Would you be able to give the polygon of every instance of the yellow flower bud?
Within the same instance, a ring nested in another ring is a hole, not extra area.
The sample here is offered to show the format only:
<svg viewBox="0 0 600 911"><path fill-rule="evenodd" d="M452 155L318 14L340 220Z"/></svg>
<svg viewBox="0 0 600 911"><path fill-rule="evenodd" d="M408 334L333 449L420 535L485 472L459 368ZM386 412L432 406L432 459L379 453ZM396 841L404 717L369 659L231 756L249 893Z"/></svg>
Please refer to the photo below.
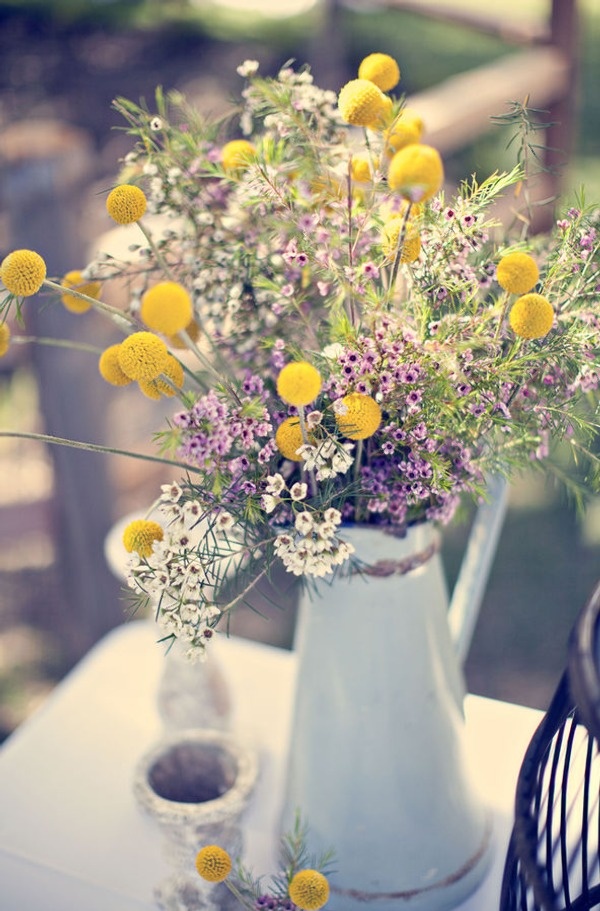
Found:
<svg viewBox="0 0 600 911"><path fill-rule="evenodd" d="M352 125L376 128L382 121L389 109L390 101L373 82L365 79L356 79L345 84L340 91L338 98L338 108L344 121Z"/></svg>
<svg viewBox="0 0 600 911"><path fill-rule="evenodd" d="M427 145L419 144L411 144L397 152L391 160L388 173L388 184L391 190L397 191L405 198L413 202L424 202L436 194L441 188L444 176L443 163L437 150Z"/></svg>
<svg viewBox="0 0 600 911"><path fill-rule="evenodd" d="M201 848L196 857L195 865L200 876L207 881L213 883L218 883L224 881L232 870L232 863L230 855L222 847L215 845L209 845Z"/></svg>
<svg viewBox="0 0 600 911"><path fill-rule="evenodd" d="M127 385L131 383L132 379L124 373L119 364L119 356L120 344L115 344L106 349L100 356L98 365L100 374L106 382L118 387Z"/></svg>
<svg viewBox="0 0 600 911"><path fill-rule="evenodd" d="M539 272L536 262L529 254L519 251L504 255L497 265L496 278L501 287L512 294L524 294L532 289L537 283L539 279Z"/></svg>
<svg viewBox="0 0 600 911"><path fill-rule="evenodd" d="M305 442L302 435L300 421L298 417L293 416L284 420L277 430L275 436L275 442L280 452L287 460L301 462L303 457L296 452Z"/></svg>
<svg viewBox="0 0 600 911"><path fill-rule="evenodd" d="M420 142L423 131L423 120L417 113L405 107L400 113L396 119L385 133L386 151L387 155L392 155L406 146Z"/></svg>
<svg viewBox="0 0 600 911"><path fill-rule="evenodd" d="M158 401L162 395L166 397L173 397L176 393L176 389L181 389L184 382L184 372L181 363L175 358L169 354L166 365L160 376L153 380L139 380L138 385L143 394L147 397ZM170 383L163 379L163 376L170 380Z"/></svg>
<svg viewBox="0 0 600 911"><path fill-rule="evenodd" d="M87 296L98 300L101 290L101 286L100 282L94 281L85 281L80 270L74 270L67 273L63 278L61 283L64 289L71 288ZM66 309L74 313L82 313L86 312L91 308L92 304L66 292L61 295L61 300Z"/></svg>
<svg viewBox="0 0 600 911"><path fill-rule="evenodd" d="M381 238L382 248L387 258L391 260L395 258L404 219L404 215L396 215L383 225ZM409 220L406 225L400 258L401 263L410 263L417 260L421 251L421 238L417 227Z"/></svg>
<svg viewBox="0 0 600 911"><path fill-rule="evenodd" d="M134 520L127 525L123 533L123 543L128 553L137 552L139 556L144 558L151 556L154 542L162 540L164 533L162 528L157 522L146 520Z"/></svg>
<svg viewBox="0 0 600 911"><path fill-rule="evenodd" d="M166 369L169 353L165 343L153 333L141 331L128 336L120 345L118 352L118 361L123 372L133 380L154 380Z"/></svg>
<svg viewBox="0 0 600 911"><path fill-rule="evenodd" d="M110 217L119 225L127 225L138 221L145 213L147 206L147 200L143 191L136 185L124 184L114 188L109 194L106 201L106 208Z"/></svg>
<svg viewBox="0 0 600 911"><path fill-rule="evenodd" d="M312 402L320 392L322 381L319 371L310 363L302 361L288 364L281 371L277 379L277 391L282 400L289 404L296 406L303 406Z"/></svg>
<svg viewBox="0 0 600 911"><path fill-rule="evenodd" d="M380 407L376 401L370 396L359 393L352 393L342 397L340 413L336 413L336 421L339 429L342 434L352 440L359 440L368 438L374 435L381 423L382 415Z"/></svg>
<svg viewBox="0 0 600 911"><path fill-rule="evenodd" d="M542 338L550 332L554 322L554 311L552 306L546 298L539 294L529 293L518 298L512 307L509 314L509 323L516 335L527 340Z"/></svg>
<svg viewBox="0 0 600 911"><path fill-rule="evenodd" d="M289 886L289 896L293 903L302 911L319 911L328 901L330 889L326 877L318 871L310 869L298 871L293 877Z"/></svg>
<svg viewBox="0 0 600 911"><path fill-rule="evenodd" d="M10 253L5 257L0 266L0 281L10 293L18 297L27 297L36 294L40 289L46 277L46 264L42 257L34 251L26 249L20 249Z"/></svg>
<svg viewBox="0 0 600 911"><path fill-rule="evenodd" d="M398 64L395 59L388 55L383 53L372 53L363 59L359 66L358 73L359 79L363 79L371 81L383 92L387 92L394 88L400 80L400 70Z"/></svg>
<svg viewBox="0 0 600 911"><path fill-rule="evenodd" d="M224 170L229 171L233 171L245 169L256 156L256 148L251 142L241 139L230 141L224 145L221 151L221 160Z"/></svg>
<svg viewBox="0 0 600 911"><path fill-rule="evenodd" d="M356 182L363 183L370 182L372 176L370 163L368 159L364 157L357 156L352 158L351 163L351 179Z"/></svg>
<svg viewBox="0 0 600 911"><path fill-rule="evenodd" d="M191 299L185 288L177 282L165 281L157 284L146 291L142 298L140 313L141 318L148 328L166 335L174 335L186 327L192 319L193 311Z"/></svg>

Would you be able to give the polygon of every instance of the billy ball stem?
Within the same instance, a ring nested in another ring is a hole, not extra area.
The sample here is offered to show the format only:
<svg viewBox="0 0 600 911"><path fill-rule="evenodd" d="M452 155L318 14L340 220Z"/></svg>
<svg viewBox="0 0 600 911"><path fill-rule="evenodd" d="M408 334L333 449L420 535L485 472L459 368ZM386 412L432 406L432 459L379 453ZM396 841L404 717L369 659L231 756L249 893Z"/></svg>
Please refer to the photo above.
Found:
<svg viewBox="0 0 600 911"><path fill-rule="evenodd" d="M75 289L68 287L62 285L49 279L45 279L43 285L54 291L74 297L83 301L89 304L95 309L111 317L115 322L120 323L122 329L124 324L128 327L137 325L136 320L120 310L95 298L79 292Z"/></svg>

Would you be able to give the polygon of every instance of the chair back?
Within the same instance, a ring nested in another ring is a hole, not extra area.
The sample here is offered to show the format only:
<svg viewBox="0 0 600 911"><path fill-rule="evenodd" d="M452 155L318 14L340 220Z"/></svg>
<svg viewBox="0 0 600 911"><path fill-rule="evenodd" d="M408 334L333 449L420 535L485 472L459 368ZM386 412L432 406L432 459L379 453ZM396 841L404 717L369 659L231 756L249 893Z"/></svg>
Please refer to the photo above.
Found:
<svg viewBox="0 0 600 911"><path fill-rule="evenodd" d="M571 635L567 666L550 705L526 752L517 782L514 823L505 865L499 911L590 911L600 905L600 583L578 618Z"/></svg>

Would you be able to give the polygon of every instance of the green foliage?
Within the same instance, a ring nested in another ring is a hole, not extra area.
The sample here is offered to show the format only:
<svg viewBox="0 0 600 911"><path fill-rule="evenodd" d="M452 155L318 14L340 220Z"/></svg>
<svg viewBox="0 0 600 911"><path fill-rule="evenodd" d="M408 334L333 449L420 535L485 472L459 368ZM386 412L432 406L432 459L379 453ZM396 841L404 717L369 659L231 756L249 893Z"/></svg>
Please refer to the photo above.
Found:
<svg viewBox="0 0 600 911"><path fill-rule="evenodd" d="M330 849L318 855L313 854L309 849L310 833L308 824L303 820L299 811L295 815L294 825L291 831L283 834L280 840L279 863L279 871L271 875L267 882L263 876L257 877L239 860L233 874L224 883L238 899L241 906L251 911L255 911L257 899L266 896L279 902L282 908L288 897L288 888L295 874L301 870L308 869L315 870L326 876L330 874L335 860L335 850Z"/></svg>

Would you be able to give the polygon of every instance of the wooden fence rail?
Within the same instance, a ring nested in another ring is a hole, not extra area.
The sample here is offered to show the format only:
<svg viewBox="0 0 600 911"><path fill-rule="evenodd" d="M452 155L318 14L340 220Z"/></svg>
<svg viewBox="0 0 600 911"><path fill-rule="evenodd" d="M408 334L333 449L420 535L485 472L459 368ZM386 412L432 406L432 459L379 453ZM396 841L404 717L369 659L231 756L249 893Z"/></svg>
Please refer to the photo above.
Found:
<svg viewBox="0 0 600 911"><path fill-rule="evenodd" d="M576 104L578 49L578 10L576 0L548 0L546 17L542 20L510 22L505 14L466 10L458 4L412 0L325 0L325 12L321 37L323 58L331 71L342 50L340 36L341 16L347 8L357 12L379 10L397 12L400 27L402 14L411 14L470 29L474 34L485 33L501 38L516 49L497 61L453 76L436 86L407 98L407 103L423 116L427 131L425 140L445 154L456 151L491 129L491 116L506 112L508 102L529 100L530 106L544 109L547 126L544 141L546 148L543 159L547 174L538 184L536 198L559 197L562 185L562 176L572 150ZM552 206L538 212L534 230L547 230L553 217ZM402 33L399 26L398 53L402 53Z"/></svg>

